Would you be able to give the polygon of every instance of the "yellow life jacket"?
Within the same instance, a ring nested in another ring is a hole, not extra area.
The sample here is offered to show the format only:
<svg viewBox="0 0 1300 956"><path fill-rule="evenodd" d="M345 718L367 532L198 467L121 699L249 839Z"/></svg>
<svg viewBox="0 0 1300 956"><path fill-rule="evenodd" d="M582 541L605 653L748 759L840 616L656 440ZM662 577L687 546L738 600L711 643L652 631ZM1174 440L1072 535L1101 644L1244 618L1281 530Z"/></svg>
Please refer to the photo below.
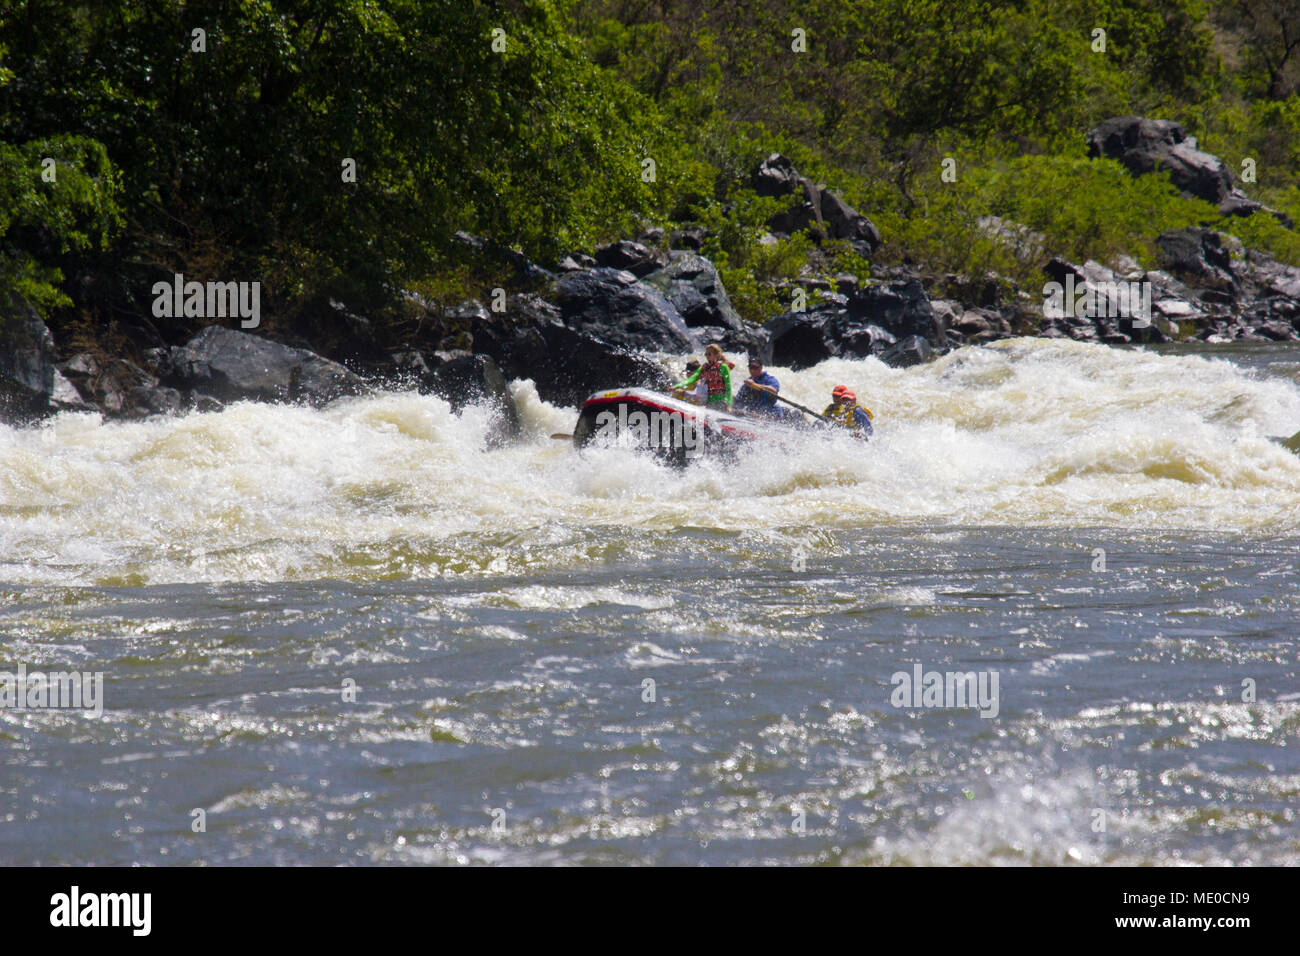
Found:
<svg viewBox="0 0 1300 956"><path fill-rule="evenodd" d="M849 405L833 403L825 409L824 416L847 428L854 428L858 427L855 417L854 412L859 409L864 412L870 421L874 418L870 410L859 404Z"/></svg>

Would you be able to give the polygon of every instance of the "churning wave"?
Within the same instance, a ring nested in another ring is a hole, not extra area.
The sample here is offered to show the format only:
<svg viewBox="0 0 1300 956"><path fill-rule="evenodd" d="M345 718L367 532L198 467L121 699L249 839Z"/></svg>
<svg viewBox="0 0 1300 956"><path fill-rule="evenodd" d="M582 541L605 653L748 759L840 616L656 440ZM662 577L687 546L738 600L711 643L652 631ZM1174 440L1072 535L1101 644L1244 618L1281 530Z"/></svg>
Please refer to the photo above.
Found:
<svg viewBox="0 0 1300 956"><path fill-rule="evenodd" d="M497 450L487 448L488 412L474 406L457 415L438 397L389 392L337 403L325 409L251 404L135 423L105 423L95 415L66 413L35 429L0 428L0 579L17 584L128 584L254 580L373 579L518 572L582 561L620 535L642 537L685 527L723 530L900 525L1070 526L1293 533L1300 528L1300 459L1268 439L1300 430L1300 386L1286 377L1265 377L1219 359L1119 350L1059 340L1020 339L956 351L927 366L893 370L874 360L830 361L803 372L774 369L788 397L820 409L834 384L847 382L876 414L876 439L866 448L842 436L808 436L794 455L757 448L730 462L706 461L679 473L628 449L578 452L550 434L571 431L577 411L546 405L528 381L513 384L525 429L518 444Z"/></svg>

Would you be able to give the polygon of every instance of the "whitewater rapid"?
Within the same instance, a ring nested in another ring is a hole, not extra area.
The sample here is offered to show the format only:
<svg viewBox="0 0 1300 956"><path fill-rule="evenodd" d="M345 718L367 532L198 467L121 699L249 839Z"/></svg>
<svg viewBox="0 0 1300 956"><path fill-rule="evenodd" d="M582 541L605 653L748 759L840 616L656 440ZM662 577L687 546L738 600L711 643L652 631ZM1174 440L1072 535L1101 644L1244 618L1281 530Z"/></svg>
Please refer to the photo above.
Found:
<svg viewBox="0 0 1300 956"><path fill-rule="evenodd" d="M325 409L251 404L134 423L105 423L98 415L65 413L33 429L0 427L0 580L11 584L132 585L190 582L400 579L552 569L597 560L615 541L646 548L656 534L682 528L763 533L796 546L821 530L886 525L1180 529L1286 535L1300 530L1300 459L1269 439L1300 431L1300 386L1295 373L1265 374L1221 358L1115 349L1060 340L1018 339L951 353L926 366L894 370L874 360L827 362L801 373L773 367L786 396L820 410L834 385L847 383L876 415L876 437L866 448L844 436L807 438L793 457L768 450L747 452L734 462L704 461L680 473L627 449L578 452L551 434L572 431L577 410L547 405L528 381L512 383L525 430L517 444L495 451L487 448L488 411L474 406L457 415L437 397L391 392L339 402Z"/></svg>

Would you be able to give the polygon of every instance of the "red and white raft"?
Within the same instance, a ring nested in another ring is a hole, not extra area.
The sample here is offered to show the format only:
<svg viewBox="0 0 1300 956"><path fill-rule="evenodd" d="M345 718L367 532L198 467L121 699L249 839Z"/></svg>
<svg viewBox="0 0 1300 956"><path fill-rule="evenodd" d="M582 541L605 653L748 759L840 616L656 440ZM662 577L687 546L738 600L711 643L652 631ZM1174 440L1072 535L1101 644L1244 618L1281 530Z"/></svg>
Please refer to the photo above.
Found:
<svg viewBox="0 0 1300 956"><path fill-rule="evenodd" d="M727 454L753 442L772 443L779 446L790 442L792 437L818 423L797 414L786 415L779 419L767 415L738 413L698 405L644 388L626 388L597 392L584 401L573 435L574 447L621 447L645 449L675 464L684 464L707 455Z"/></svg>

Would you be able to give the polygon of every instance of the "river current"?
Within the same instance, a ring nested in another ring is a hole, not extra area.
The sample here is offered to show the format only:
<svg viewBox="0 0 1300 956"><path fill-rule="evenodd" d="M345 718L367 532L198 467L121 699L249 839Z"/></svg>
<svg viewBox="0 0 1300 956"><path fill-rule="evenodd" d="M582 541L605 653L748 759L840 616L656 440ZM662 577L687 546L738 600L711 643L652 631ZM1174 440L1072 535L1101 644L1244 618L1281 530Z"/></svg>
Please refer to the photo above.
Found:
<svg viewBox="0 0 1300 956"><path fill-rule="evenodd" d="M1300 458L1270 439L1300 431L1300 349L1286 345L1134 350L1023 338L959 351L912 370L837 359L798 373L773 368L787 396L819 409L843 382L876 414L872 443L808 435L793 455L757 450L675 471L627 448L578 452L551 433L572 431L577 410L544 404L528 381L514 383L525 435L509 448L487 448L488 414L412 393L384 393L314 409L250 404L130 424L70 413L31 429L0 428L0 671L101 674L100 710L0 707L0 862L28 864L819 863L880 864L1300 864L1300 569ZM983 707L952 697L954 673L992 694ZM933 698L911 684L942 683Z"/></svg>

